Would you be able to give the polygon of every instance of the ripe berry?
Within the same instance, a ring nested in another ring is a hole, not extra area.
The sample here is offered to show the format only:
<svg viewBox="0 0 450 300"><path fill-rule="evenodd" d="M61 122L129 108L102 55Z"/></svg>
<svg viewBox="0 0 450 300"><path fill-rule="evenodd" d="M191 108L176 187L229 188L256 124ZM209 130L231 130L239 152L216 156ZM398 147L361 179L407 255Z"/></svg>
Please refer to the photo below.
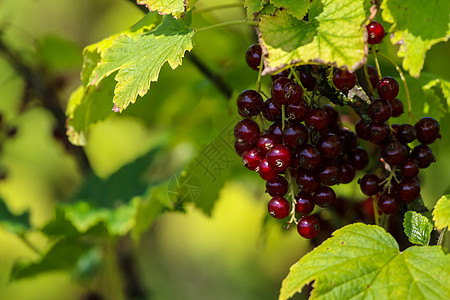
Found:
<svg viewBox="0 0 450 300"><path fill-rule="evenodd" d="M271 134L263 134L259 139L257 143L257 146L260 152L262 157L266 157L267 153L271 150L272 147L278 144L281 144L281 137L277 135Z"/></svg>
<svg viewBox="0 0 450 300"><path fill-rule="evenodd" d="M378 199L378 206L381 211L386 214L393 214L397 213L398 203L394 194L388 193L386 190Z"/></svg>
<svg viewBox="0 0 450 300"><path fill-rule="evenodd" d="M282 122L279 120L278 120L271 125L268 130L268 133L276 135L280 137L281 138L283 133L282 126Z"/></svg>
<svg viewBox="0 0 450 300"><path fill-rule="evenodd" d="M326 185L334 185L339 183L340 181L340 169L336 166L332 164L328 164L320 171L319 176L320 182Z"/></svg>
<svg viewBox="0 0 450 300"><path fill-rule="evenodd" d="M301 70L298 72L300 80L304 88L308 91L312 91L316 85L317 79L315 78L311 75L305 70Z"/></svg>
<svg viewBox="0 0 450 300"><path fill-rule="evenodd" d="M286 85L292 82L289 78L285 77L281 77L277 79L272 83L271 92L271 96L274 101L279 105L284 105L289 103L286 101L284 89Z"/></svg>
<svg viewBox="0 0 450 300"><path fill-rule="evenodd" d="M431 149L426 145L421 144L415 147L414 148L411 153L411 158L415 160L420 168L425 168L429 167L432 162L435 162L435 159Z"/></svg>
<svg viewBox="0 0 450 300"><path fill-rule="evenodd" d="M360 147L358 147L347 155L349 160L357 170L362 170L367 166L369 161L369 157L367 151Z"/></svg>
<svg viewBox="0 0 450 300"><path fill-rule="evenodd" d="M249 117L258 115L262 110L263 106L263 101L262 97L257 91L251 90L245 90L238 96L237 101L238 110L241 115L245 117Z"/></svg>
<svg viewBox="0 0 450 300"><path fill-rule="evenodd" d="M303 121L309 113L310 109L308 105L304 100L300 100L297 104L289 104L286 108L286 115L290 120Z"/></svg>
<svg viewBox="0 0 450 300"><path fill-rule="evenodd" d="M262 57L262 50L259 44L252 44L247 50L245 55L245 59L247 63L252 69L257 70L259 69L259 67Z"/></svg>
<svg viewBox="0 0 450 300"><path fill-rule="evenodd" d="M415 140L417 135L415 127L409 124L405 123L400 125L397 131L397 137L399 141L405 144L410 143Z"/></svg>
<svg viewBox="0 0 450 300"><path fill-rule="evenodd" d="M278 196L284 196L288 191L288 181L283 176L279 175L275 178L275 179L267 181L266 182L266 191L269 195L273 197Z"/></svg>
<svg viewBox="0 0 450 300"><path fill-rule="evenodd" d="M305 169L311 170L317 167L320 163L322 158L320 153L317 149L317 148L309 144L308 144L303 147L302 147L298 153L297 158L299 167Z"/></svg>
<svg viewBox="0 0 450 300"><path fill-rule="evenodd" d="M390 129L388 125L384 123L371 122L368 128L369 137L369 141L375 144L381 144L385 142L388 138L390 133Z"/></svg>
<svg viewBox="0 0 450 300"><path fill-rule="evenodd" d="M318 131L322 131L328 128L330 124L330 121L328 116L325 111L319 108L312 108L306 117L305 122L306 126L311 130Z"/></svg>
<svg viewBox="0 0 450 300"><path fill-rule="evenodd" d="M388 101L381 99L376 99L370 104L368 109L368 113L373 122L384 122L388 120L391 116L391 112L392 108Z"/></svg>
<svg viewBox="0 0 450 300"><path fill-rule="evenodd" d="M346 153L356 148L357 146L357 137L355 133L347 129L340 129L336 134L338 135L342 143L342 153Z"/></svg>
<svg viewBox="0 0 450 300"><path fill-rule="evenodd" d="M338 89L344 92L346 92L351 89L353 88L356 83L356 76L352 73L348 71L343 69L338 69L340 70L335 71L333 77L333 83L336 87Z"/></svg>
<svg viewBox="0 0 450 300"><path fill-rule="evenodd" d="M377 44L381 43L382 40L385 35L385 31L383 26L379 23L375 21L373 21L367 25L368 37L368 43L371 44Z"/></svg>
<svg viewBox="0 0 450 300"><path fill-rule="evenodd" d="M295 200L296 200L295 209L296 212L302 215L307 215L311 213L314 209L315 205L313 198L313 196L309 193L304 192L300 192L296 195Z"/></svg>
<svg viewBox="0 0 450 300"><path fill-rule="evenodd" d="M401 165L399 170L401 174L404 178L412 178L416 177L419 173L419 167L417 163L413 160L410 159Z"/></svg>
<svg viewBox="0 0 450 300"><path fill-rule="evenodd" d="M340 163L340 183L342 183L346 184L352 182L355 176L356 172L356 170L354 166L348 161L345 161Z"/></svg>
<svg viewBox="0 0 450 300"><path fill-rule="evenodd" d="M284 97L287 104L298 104L302 99L303 95L303 91L302 87L298 84L292 81L284 86Z"/></svg>
<svg viewBox="0 0 450 300"><path fill-rule="evenodd" d="M413 201L420 196L420 186L418 182L416 180L412 179L404 179L395 187L396 195L397 193L397 198L407 203L409 203Z"/></svg>
<svg viewBox="0 0 450 300"><path fill-rule="evenodd" d="M360 185L361 190L364 194L368 196L372 196L376 194L379 190L379 185L380 181L379 177L373 174L365 174L358 182Z"/></svg>
<svg viewBox="0 0 450 300"><path fill-rule="evenodd" d="M359 138L366 140L369 139L369 132L368 127L369 129L369 123L367 123L362 119L360 119L356 122L355 127L355 131Z"/></svg>
<svg viewBox="0 0 450 300"><path fill-rule="evenodd" d="M303 216L299 221L297 225L297 230L300 235L304 238L309 239L316 237L319 232L320 228L320 226L319 222L317 218L313 216Z"/></svg>
<svg viewBox="0 0 450 300"><path fill-rule="evenodd" d="M390 104L392 109L392 114L391 112L392 117L399 117L402 113L403 115L404 109L402 101L397 98L393 98L395 99L389 101Z"/></svg>
<svg viewBox="0 0 450 300"><path fill-rule="evenodd" d="M342 148L342 144L340 139L337 135L330 133L329 134L322 136L318 141L316 146L319 151L323 157L330 160L336 158L340 153Z"/></svg>
<svg viewBox="0 0 450 300"><path fill-rule="evenodd" d="M290 211L290 207L289 203L285 198L278 196L276 196L271 199L268 203L268 210L270 215L275 218L279 219L283 219L289 216Z"/></svg>
<svg viewBox="0 0 450 300"><path fill-rule="evenodd" d="M379 75L377 70L375 66L369 65L367 65L367 71L369 78L371 84L373 89L375 89L379 80Z"/></svg>
<svg viewBox="0 0 450 300"><path fill-rule="evenodd" d="M285 69L287 70L284 70L274 75L271 75L271 78L272 82L277 80L278 78L285 77L287 78L290 74L290 70L289 69Z"/></svg>
<svg viewBox="0 0 450 300"><path fill-rule="evenodd" d="M423 117L425 118L421 118L415 125L415 128L417 132L417 138L420 143L425 144L430 144L434 142L439 136L440 126L438 122L433 118L429 117Z"/></svg>
<svg viewBox="0 0 450 300"><path fill-rule="evenodd" d="M244 119L240 121L235 125L234 130L234 135L236 139L242 141L247 144L251 145L255 143L256 143L259 138L260 134L260 129L257 123L249 119Z"/></svg>
<svg viewBox="0 0 450 300"><path fill-rule="evenodd" d="M300 190L307 193L311 193L318 189L320 185L320 181L318 177L313 171L305 170L298 170L297 174L296 175L296 182L299 187Z"/></svg>
<svg viewBox="0 0 450 300"><path fill-rule="evenodd" d="M273 180L277 177L279 172L273 168L269 165L266 158L263 158L260 163L257 169L257 171L262 179L267 180L265 181Z"/></svg>
<svg viewBox="0 0 450 300"><path fill-rule="evenodd" d="M339 125L338 124L339 119L339 115L338 111L331 105L327 104L323 106L322 107L322 108L328 116L329 122L329 126L332 127Z"/></svg>
<svg viewBox="0 0 450 300"><path fill-rule="evenodd" d="M328 207L332 205L335 201L336 199L336 195L333 189L327 186L322 186L318 188L318 189L314 194L314 203L321 207Z"/></svg>
<svg viewBox="0 0 450 300"><path fill-rule="evenodd" d="M253 145L245 143L243 140L239 139L237 139L236 141L235 139L234 147L236 152L240 157L246 151L250 150L253 146Z"/></svg>
<svg viewBox="0 0 450 300"><path fill-rule="evenodd" d="M381 155L385 162L392 166L394 166L402 164L408 159L408 150L405 145L400 142L396 140L392 140L386 144L382 149L381 151Z"/></svg>
<svg viewBox="0 0 450 300"><path fill-rule="evenodd" d="M398 83L394 78L387 76L379 80L378 84L377 85L377 90L379 97L385 100L392 100L397 97L399 91L399 87Z"/></svg>
<svg viewBox="0 0 450 300"><path fill-rule="evenodd" d="M277 120L281 119L282 115L282 111L280 106L274 102L272 98L268 98L264 103L262 110L262 115L263 113L264 118L271 122L275 122Z"/></svg>
<svg viewBox="0 0 450 300"><path fill-rule="evenodd" d="M270 166L274 169L278 171L282 171L287 169L290 165L291 161L291 153L288 147L287 147L283 145L275 145L267 154L267 161L269 165Z"/></svg>
<svg viewBox="0 0 450 300"><path fill-rule="evenodd" d="M250 170L255 171L256 169L259 165L261 160L261 156L259 151L258 148L254 148L250 150L243 153L242 157L242 161L245 167L246 167Z"/></svg>
<svg viewBox="0 0 450 300"><path fill-rule="evenodd" d="M290 148L293 149L299 148L307 143L309 138L309 132L307 128L302 124L301 123L297 123L295 124L291 124L287 127L285 129L282 136L282 140L285 145Z"/></svg>

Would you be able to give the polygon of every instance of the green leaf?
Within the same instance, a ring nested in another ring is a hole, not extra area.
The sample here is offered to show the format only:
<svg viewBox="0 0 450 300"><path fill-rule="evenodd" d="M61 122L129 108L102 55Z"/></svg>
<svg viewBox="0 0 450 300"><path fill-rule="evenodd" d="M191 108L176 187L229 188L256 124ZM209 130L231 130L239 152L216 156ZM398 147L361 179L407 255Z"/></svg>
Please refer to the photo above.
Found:
<svg viewBox="0 0 450 300"><path fill-rule="evenodd" d="M424 114L432 116L439 121L448 111L450 104L450 82L442 79L436 79L429 82L425 85L422 88L425 96L426 104L424 108Z"/></svg>
<svg viewBox="0 0 450 300"><path fill-rule="evenodd" d="M430 239L430 235L433 229L433 225L428 219L428 218L416 212L412 211L408 211L405 215L403 224L405 233L408 237L409 241L414 244L424 245L428 244Z"/></svg>
<svg viewBox="0 0 450 300"><path fill-rule="evenodd" d="M247 15L247 19L250 20L254 20L255 18L255 14L260 12L268 1L269 0L245 0L244 2L244 6L246 9Z"/></svg>
<svg viewBox="0 0 450 300"><path fill-rule="evenodd" d="M439 246L411 247L401 253L394 238L381 227L356 223L342 228L334 232L333 236L302 258L290 268L289 274L283 281L279 299L286 299L301 291L304 285L314 280L314 289L310 299L432 299L450 299L450 256L444 254Z"/></svg>
<svg viewBox="0 0 450 300"><path fill-rule="evenodd" d="M193 42L194 30L189 27L190 23L190 18L177 20L170 16L165 16L161 24L155 29L149 32L126 35L121 35L112 42L112 46L101 53L101 60L92 73L89 80L91 85L98 85L100 81L114 72L118 71L115 77L117 84L115 88L113 102L119 107L121 111L127 107L130 103L134 103L138 95L143 97L150 88L150 82L157 81L162 65L168 62L172 69L174 69L181 64L185 51L190 51L193 47Z"/></svg>
<svg viewBox="0 0 450 300"><path fill-rule="evenodd" d="M433 213L433 220L435 221L435 225L437 229L441 230L446 227L450 227L450 195L444 195L439 199L434 208Z"/></svg>
<svg viewBox="0 0 450 300"><path fill-rule="evenodd" d="M151 11L157 11L162 14L172 14L177 17L180 17L181 14L191 9L197 0L141 0L137 0L137 4L144 5Z"/></svg>
<svg viewBox="0 0 450 300"><path fill-rule="evenodd" d="M301 20L305 16L308 11L310 5L310 1L308 0L271 0L270 2L279 8L282 8L295 17Z"/></svg>
<svg viewBox="0 0 450 300"><path fill-rule="evenodd" d="M411 76L418 77L422 69L427 51L435 44L441 41L447 41L450 36L450 2L446 0L416 1L388 0L384 0L381 5L382 11L382 18L386 21L393 24L391 39L391 43L400 45L398 51L398 56L403 58L403 68L409 71Z"/></svg>
<svg viewBox="0 0 450 300"><path fill-rule="evenodd" d="M30 214L28 211L18 215L13 214L8 208L6 204L2 198L0 198L0 225L4 227L8 231L12 233L18 234L22 234L31 228L30 221Z"/></svg>
<svg viewBox="0 0 450 300"><path fill-rule="evenodd" d="M309 21L298 20L290 15L285 11L279 11L274 15L266 15L261 17L259 28L261 33L260 42L268 52L268 56L263 74L267 74L276 72L291 65L298 65L313 62L332 64L340 68L345 67L353 71L359 67L365 60L367 54L364 47L364 33L361 25L365 20L364 0L343 0L335 1L325 0L313 2L309 14Z"/></svg>

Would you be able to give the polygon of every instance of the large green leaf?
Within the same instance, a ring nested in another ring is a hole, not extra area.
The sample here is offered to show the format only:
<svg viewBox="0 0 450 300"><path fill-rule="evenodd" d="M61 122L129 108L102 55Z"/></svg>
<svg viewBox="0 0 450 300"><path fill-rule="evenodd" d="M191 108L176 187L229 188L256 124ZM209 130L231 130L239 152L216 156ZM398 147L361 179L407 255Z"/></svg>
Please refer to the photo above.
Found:
<svg viewBox="0 0 450 300"><path fill-rule="evenodd" d="M424 113L432 116L436 119L439 120L447 113L450 105L450 82L442 79L436 79L429 82L422 87L425 97L426 102L425 109Z"/></svg>
<svg viewBox="0 0 450 300"><path fill-rule="evenodd" d="M30 229L31 228L30 221L30 215L28 211L23 213L19 215L14 214L7 208L6 204L2 198L0 198L0 225L10 232L17 234L21 234Z"/></svg>
<svg viewBox="0 0 450 300"><path fill-rule="evenodd" d="M308 0L271 0L270 2L272 3L277 7L285 9L286 11L298 19L303 19L303 18L306 14L308 11L310 5L310 1Z"/></svg>
<svg viewBox="0 0 450 300"><path fill-rule="evenodd" d="M185 51L191 50L193 46L193 42L194 30L190 28L190 16L179 20L175 19L171 16L165 16L161 24L155 29L149 32L143 33L137 33L129 35L120 35L112 42L112 46L101 53L101 58L100 62L93 71L89 80L91 85L98 85L101 80L115 72L118 71L115 77L117 84L114 91L114 97L113 102L119 107L121 111L127 107L130 103L134 103L138 95L143 97L150 88L150 82L157 81L162 65L168 62L172 69L174 69L181 64Z"/></svg>
<svg viewBox="0 0 450 300"><path fill-rule="evenodd" d="M428 219L428 218L416 212L412 211L408 211L405 215L403 224L405 233L407 235L410 242L416 244L423 245L427 245L429 242L431 233L433 229L433 225Z"/></svg>
<svg viewBox="0 0 450 300"><path fill-rule="evenodd" d="M137 0L137 4L144 5L151 11L157 11L162 14L172 14L178 17L183 13L191 9L197 0L141 0Z"/></svg>
<svg viewBox="0 0 450 300"><path fill-rule="evenodd" d="M440 230L446 227L450 227L450 195L443 195L438 201L433 211L433 219L435 222L435 226Z"/></svg>
<svg viewBox="0 0 450 300"><path fill-rule="evenodd" d="M314 289L310 299L450 299L450 256L444 254L439 246L427 246L423 247L413 246L401 252L394 238L380 227L358 223L349 225L334 232L333 236L302 258L290 268L290 272L283 282L280 294L280 299L286 299L301 291L304 285L314 280Z"/></svg>
<svg viewBox="0 0 450 300"><path fill-rule="evenodd" d="M254 20L255 16L255 14L260 12L262 9L264 5L264 4L268 2L268 0L244 0L244 7L246 8L247 14L247 19L250 20Z"/></svg>
<svg viewBox="0 0 450 300"><path fill-rule="evenodd" d="M446 0L416 1L390 0L384 0L381 5L382 11L382 16L384 20L394 25L392 29L391 42L400 45L398 52L398 56L403 58L403 68L409 71L412 76L418 77L423 67L426 53L433 45L439 42L448 40L450 36L450 1Z"/></svg>
<svg viewBox="0 0 450 300"><path fill-rule="evenodd" d="M298 20L284 11L279 11L274 15L262 16L259 27L261 33L260 42L268 52L264 74L273 73L290 65L304 64L310 62L318 62L335 65L339 67L346 67L351 70L355 70L364 62L367 55L364 44L364 32L361 25L365 20L366 16L364 0L341 0L335 1L325 0L313 2L309 14L309 21Z"/></svg>

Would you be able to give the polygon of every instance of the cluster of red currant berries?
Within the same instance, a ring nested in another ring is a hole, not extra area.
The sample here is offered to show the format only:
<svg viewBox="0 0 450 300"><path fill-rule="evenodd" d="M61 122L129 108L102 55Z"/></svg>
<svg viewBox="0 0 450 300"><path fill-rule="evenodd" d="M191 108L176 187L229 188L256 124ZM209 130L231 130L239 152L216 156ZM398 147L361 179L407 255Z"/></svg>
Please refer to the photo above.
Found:
<svg viewBox="0 0 450 300"><path fill-rule="evenodd" d="M356 123L356 134L342 125L339 114L333 105L320 103L324 95L333 102L330 91L345 96L357 83L357 77L346 70L337 70L329 76L332 69L326 66L308 65L287 70L272 76L271 94L264 101L262 92L253 90L245 90L237 98L238 113L244 118L237 123L234 129L236 151L242 158L243 164L250 170L258 172L261 178L266 181L266 191L272 198L268 203L269 214L278 219L290 218L288 226L295 222L299 233L302 237L312 239L318 234L320 227L318 219L311 215L316 205L320 207L328 207L336 201L336 195L331 186L353 182L357 170L364 170L369 162L369 156L366 150L358 145L358 137L367 140L381 148L381 156L384 163L380 176L389 173L383 181L376 174L367 174L359 181L364 194L371 196L379 194L378 204L381 211L385 213L394 213L399 200L410 202L416 199L420 192L419 184L414 178L418 173L419 168L427 167L434 159L430 148L426 145L432 143L439 135L439 125L433 118L423 118L414 126L407 124L389 126L389 117L397 117L403 113L403 103L396 98L399 88L397 81L390 77L378 78L378 72L374 67L368 66L367 71L369 81L378 94L379 98L373 99L367 109L366 120L362 119ZM260 45L252 45L247 51L245 57L248 65L255 70L260 70L262 51ZM367 26L370 44L380 43L385 31L379 23L373 22ZM410 151L408 144L417 139L421 144ZM291 203L285 198L288 193L293 197ZM327 81L332 77L333 88ZM296 214L302 217L297 221Z"/></svg>

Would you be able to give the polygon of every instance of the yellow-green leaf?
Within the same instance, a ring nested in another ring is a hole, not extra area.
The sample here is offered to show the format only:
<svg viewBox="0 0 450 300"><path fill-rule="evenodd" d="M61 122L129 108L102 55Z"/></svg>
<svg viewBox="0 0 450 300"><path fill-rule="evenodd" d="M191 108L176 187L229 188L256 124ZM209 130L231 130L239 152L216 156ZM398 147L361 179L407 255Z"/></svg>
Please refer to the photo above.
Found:
<svg viewBox="0 0 450 300"><path fill-rule="evenodd" d="M444 195L437 202L433 211L433 219L435 222L435 226L440 230L446 227L450 227L450 195Z"/></svg>
<svg viewBox="0 0 450 300"><path fill-rule="evenodd" d="M157 11L161 14L171 14L178 17L183 13L191 9L197 0L140 0L142 1L137 0L138 5L144 5L151 11Z"/></svg>
<svg viewBox="0 0 450 300"><path fill-rule="evenodd" d="M277 7L285 9L286 11L298 19L303 19L303 18L306 14L308 11L310 5L310 1L308 0L271 0L270 2L273 4Z"/></svg>
<svg viewBox="0 0 450 300"><path fill-rule="evenodd" d="M404 228L404 231L408 238L411 243L416 244L423 245L427 245L430 239L430 236L433 229L433 225L428 219L428 218L416 212L412 211L408 211L405 215L403 224Z"/></svg>

